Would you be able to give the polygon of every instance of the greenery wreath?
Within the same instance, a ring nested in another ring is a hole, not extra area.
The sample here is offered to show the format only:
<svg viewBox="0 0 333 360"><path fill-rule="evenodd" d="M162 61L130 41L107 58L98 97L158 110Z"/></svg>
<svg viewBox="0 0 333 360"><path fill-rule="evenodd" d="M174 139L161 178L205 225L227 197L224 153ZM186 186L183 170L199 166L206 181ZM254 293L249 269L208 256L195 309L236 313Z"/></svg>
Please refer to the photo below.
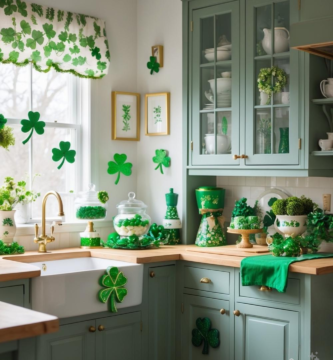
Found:
<svg viewBox="0 0 333 360"><path fill-rule="evenodd" d="M257 82L258 84L258 88L260 93L262 92L268 94L268 99L267 104L269 104L271 99L272 94L280 92L287 83L287 75L285 71L276 66L272 66L271 68L262 68L259 73Z"/></svg>

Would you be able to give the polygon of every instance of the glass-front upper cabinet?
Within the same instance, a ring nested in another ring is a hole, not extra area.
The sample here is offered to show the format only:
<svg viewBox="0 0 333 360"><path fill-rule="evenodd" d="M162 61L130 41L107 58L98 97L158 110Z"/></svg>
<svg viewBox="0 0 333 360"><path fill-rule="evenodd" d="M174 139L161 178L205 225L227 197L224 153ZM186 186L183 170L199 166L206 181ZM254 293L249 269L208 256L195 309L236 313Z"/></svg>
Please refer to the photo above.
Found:
<svg viewBox="0 0 333 360"><path fill-rule="evenodd" d="M191 71L192 75L191 94L191 138L193 142L192 165L239 165L239 160L233 160L233 154L239 154L239 26L239 2L231 2L193 11L193 27L191 47Z"/></svg>
<svg viewBox="0 0 333 360"><path fill-rule="evenodd" d="M246 142L246 165L287 165L298 164L299 160L298 141L299 135L299 117L298 108L299 104L298 73L298 51L289 49L290 38L290 24L297 19L291 19L291 15L298 11L291 11L291 6L295 5L296 1L290 0L275 1L269 0L247 0L246 5L247 22L246 27Z"/></svg>

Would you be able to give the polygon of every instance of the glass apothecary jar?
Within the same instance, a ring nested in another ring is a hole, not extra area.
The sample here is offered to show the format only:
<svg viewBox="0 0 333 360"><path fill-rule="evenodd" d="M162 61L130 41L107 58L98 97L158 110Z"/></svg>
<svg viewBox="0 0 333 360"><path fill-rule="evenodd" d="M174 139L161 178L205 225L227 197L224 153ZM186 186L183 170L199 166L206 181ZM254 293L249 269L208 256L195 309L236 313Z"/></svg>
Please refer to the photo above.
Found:
<svg viewBox="0 0 333 360"><path fill-rule="evenodd" d="M105 219L107 212L107 203L103 204L98 198L98 193L95 189L95 184L89 184L88 191L81 192L75 201L75 208L76 218L82 220L92 220Z"/></svg>
<svg viewBox="0 0 333 360"><path fill-rule="evenodd" d="M129 236L134 235L141 236L146 235L150 227L151 220L150 216L146 213L147 205L141 201L135 199L135 193L131 191L128 195L128 199L121 202L117 205L118 213L113 219L113 223L115 231L121 236Z"/></svg>

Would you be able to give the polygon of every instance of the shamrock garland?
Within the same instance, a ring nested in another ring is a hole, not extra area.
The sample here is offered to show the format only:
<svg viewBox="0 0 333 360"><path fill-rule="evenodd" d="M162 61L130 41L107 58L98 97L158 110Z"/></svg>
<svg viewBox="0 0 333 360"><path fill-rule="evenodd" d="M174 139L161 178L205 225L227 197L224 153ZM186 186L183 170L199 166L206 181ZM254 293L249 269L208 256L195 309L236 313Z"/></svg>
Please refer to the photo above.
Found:
<svg viewBox="0 0 333 360"><path fill-rule="evenodd" d="M35 130L37 134L41 135L45 133L44 132L45 122L41 121L39 121L40 117L40 113L39 112L35 112L29 111L28 115L29 119L29 120L24 119L22 120L21 121L22 128L21 129L22 132L26 133L30 131L30 133L27 139L26 139L21 143L25 144L28 142L33 134L34 130Z"/></svg>
<svg viewBox="0 0 333 360"><path fill-rule="evenodd" d="M127 158L127 154L117 154L117 152L114 156L114 161L112 161L108 162L108 168L107 172L111 175L118 173L117 180L116 178L115 184L117 185L119 182L121 173L126 176L130 176L132 173L132 163L126 163Z"/></svg>
<svg viewBox="0 0 333 360"><path fill-rule="evenodd" d="M192 329L192 344L197 347L201 346L203 341L204 343L202 354L207 355L209 352L209 344L213 348L217 348L220 344L219 335L219 331L216 329L211 329L211 320L206 317L204 318L198 318L196 321L196 325L197 329Z"/></svg>
<svg viewBox="0 0 333 360"><path fill-rule="evenodd" d="M61 163L58 167L59 170L63 165L66 159L69 163L74 163L75 161L76 150L69 150L71 145L70 142L65 142L61 141L59 144L60 149L54 148L52 149L53 157L52 155L52 160L56 162L61 160L63 158L62 162Z"/></svg>
<svg viewBox="0 0 333 360"><path fill-rule="evenodd" d="M108 267L106 271L107 275L102 276L99 281L100 285L104 287L104 289L100 290L98 294L98 297L101 302L106 303L110 298L110 312L118 312L116 307L115 302L121 303L127 294L127 289L123 286L127 283L127 279L122 272L119 271L117 267Z"/></svg>
<svg viewBox="0 0 333 360"><path fill-rule="evenodd" d="M163 166L168 167L170 167L171 158L167 156L167 151L162 149L155 151L156 156L153 157L153 162L157 164L158 164L155 170L160 169L161 174L164 174L163 170Z"/></svg>
<svg viewBox="0 0 333 360"><path fill-rule="evenodd" d="M155 56L151 56L150 59L150 60L147 64L147 68L151 70L150 73L152 76L154 72L158 73L159 71L160 65L157 61L157 58Z"/></svg>

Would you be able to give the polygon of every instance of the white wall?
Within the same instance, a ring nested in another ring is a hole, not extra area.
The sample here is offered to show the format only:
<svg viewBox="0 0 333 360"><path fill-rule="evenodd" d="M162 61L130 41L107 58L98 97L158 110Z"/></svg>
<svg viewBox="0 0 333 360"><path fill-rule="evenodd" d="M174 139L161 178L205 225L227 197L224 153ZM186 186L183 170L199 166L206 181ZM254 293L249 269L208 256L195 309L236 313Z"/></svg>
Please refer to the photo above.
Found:
<svg viewBox="0 0 333 360"><path fill-rule="evenodd" d="M137 196L149 206L148 211L154 222L161 223L166 211L165 195L172 186L179 195L178 213L181 214L182 192L182 4L180 0L137 0L137 32L136 36L137 46L137 84L138 90L141 94L141 139L137 147ZM170 92L171 98L170 118L171 123L169 136L144 136L144 93ZM164 66L158 74L151 75L146 65L151 55L151 49L152 45L164 45ZM154 170L155 166L152 160L156 149L163 149L168 150L172 165L164 171L164 175Z"/></svg>

